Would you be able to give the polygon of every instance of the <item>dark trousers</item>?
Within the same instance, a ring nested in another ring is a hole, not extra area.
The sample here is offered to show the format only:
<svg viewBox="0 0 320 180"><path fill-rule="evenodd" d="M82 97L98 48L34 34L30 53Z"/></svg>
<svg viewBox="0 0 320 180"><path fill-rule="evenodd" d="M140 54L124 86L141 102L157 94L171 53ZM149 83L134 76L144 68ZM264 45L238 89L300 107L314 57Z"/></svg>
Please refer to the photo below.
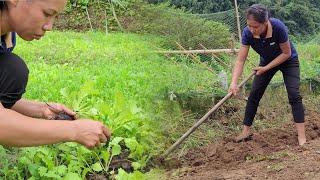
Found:
<svg viewBox="0 0 320 180"><path fill-rule="evenodd" d="M268 85L272 78L279 69L282 72L288 96L289 102L291 106L294 120L297 123L304 123L304 108L302 102L302 98L300 94L299 88L300 82L300 72L299 63L298 59L291 59L276 67L261 75L255 77L253 82L252 89L249 96L246 108L245 115L243 123L244 125L251 126L253 122L260 101ZM265 66L265 63L261 62L259 66Z"/></svg>
<svg viewBox="0 0 320 180"><path fill-rule="evenodd" d="M19 100L20 100L25 90L27 84L29 71L26 65L22 59L18 56L12 53L7 52L5 53L0 53L0 101L2 105L6 108L10 108Z"/></svg>

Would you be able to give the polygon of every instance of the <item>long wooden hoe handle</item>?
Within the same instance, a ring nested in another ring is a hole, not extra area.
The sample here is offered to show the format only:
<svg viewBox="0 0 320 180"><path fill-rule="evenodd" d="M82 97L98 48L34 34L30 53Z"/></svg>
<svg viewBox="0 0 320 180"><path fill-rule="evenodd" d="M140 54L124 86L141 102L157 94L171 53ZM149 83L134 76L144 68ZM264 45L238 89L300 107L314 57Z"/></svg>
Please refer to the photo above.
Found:
<svg viewBox="0 0 320 180"><path fill-rule="evenodd" d="M215 111L225 102L232 96L232 92L230 92L221 100L209 111L197 122L182 136L168 149L167 150L162 156L162 158L165 158L181 144L184 140L200 126L211 114ZM245 79L237 86L240 88L252 77L257 73L254 71Z"/></svg>

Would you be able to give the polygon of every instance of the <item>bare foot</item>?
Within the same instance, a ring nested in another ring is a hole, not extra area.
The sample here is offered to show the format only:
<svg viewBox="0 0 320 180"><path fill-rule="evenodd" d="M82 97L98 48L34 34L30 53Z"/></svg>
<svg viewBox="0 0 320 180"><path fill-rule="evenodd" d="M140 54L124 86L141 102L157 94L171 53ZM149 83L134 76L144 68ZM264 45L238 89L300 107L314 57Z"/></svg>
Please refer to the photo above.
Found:
<svg viewBox="0 0 320 180"><path fill-rule="evenodd" d="M304 145L306 142L305 128L305 124L303 123L295 123L298 135L298 141L300 146Z"/></svg>
<svg viewBox="0 0 320 180"><path fill-rule="evenodd" d="M252 138L253 134L251 133L250 132L250 126L248 126L244 125L243 128L243 129L240 135L237 136L234 140L234 142L239 143L239 142L243 142L247 141L252 140Z"/></svg>
<svg viewBox="0 0 320 180"><path fill-rule="evenodd" d="M242 132L241 134L237 136L234 140L234 142L239 143L240 142L244 142L252 140L252 138L253 134L251 133L244 133Z"/></svg>
<svg viewBox="0 0 320 180"><path fill-rule="evenodd" d="M299 146L303 146L306 142L306 138L300 138L298 137Z"/></svg>

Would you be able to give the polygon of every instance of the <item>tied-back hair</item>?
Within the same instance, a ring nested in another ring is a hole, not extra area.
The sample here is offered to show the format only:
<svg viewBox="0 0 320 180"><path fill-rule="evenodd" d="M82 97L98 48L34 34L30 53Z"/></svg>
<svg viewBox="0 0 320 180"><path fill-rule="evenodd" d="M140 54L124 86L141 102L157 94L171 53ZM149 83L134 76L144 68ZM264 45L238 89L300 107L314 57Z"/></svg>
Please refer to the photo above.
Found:
<svg viewBox="0 0 320 180"><path fill-rule="evenodd" d="M246 18L248 19L252 17L254 20L260 23L263 23L270 19L270 13L268 9L267 9L265 5L259 4L253 4L253 5L249 7L246 11Z"/></svg>

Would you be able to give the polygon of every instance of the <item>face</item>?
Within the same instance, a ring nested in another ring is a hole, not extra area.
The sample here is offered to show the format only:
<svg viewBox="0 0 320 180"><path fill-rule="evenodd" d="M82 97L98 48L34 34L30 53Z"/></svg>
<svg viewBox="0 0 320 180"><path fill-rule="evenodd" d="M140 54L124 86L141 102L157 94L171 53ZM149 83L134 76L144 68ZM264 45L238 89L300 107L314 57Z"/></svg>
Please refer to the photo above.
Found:
<svg viewBox="0 0 320 180"><path fill-rule="evenodd" d="M22 39L29 41L36 39L40 39L44 35L46 31L52 30L53 25L55 18L58 14L62 12L66 4L66 0L10 0L7 1L8 9L8 18L9 24L12 30L18 34Z"/></svg>
<svg viewBox="0 0 320 180"><path fill-rule="evenodd" d="M265 32L266 31L267 23L268 22L262 23L258 23L260 22L255 21L253 17L249 17L247 20L247 24L249 29L254 36L259 36Z"/></svg>

